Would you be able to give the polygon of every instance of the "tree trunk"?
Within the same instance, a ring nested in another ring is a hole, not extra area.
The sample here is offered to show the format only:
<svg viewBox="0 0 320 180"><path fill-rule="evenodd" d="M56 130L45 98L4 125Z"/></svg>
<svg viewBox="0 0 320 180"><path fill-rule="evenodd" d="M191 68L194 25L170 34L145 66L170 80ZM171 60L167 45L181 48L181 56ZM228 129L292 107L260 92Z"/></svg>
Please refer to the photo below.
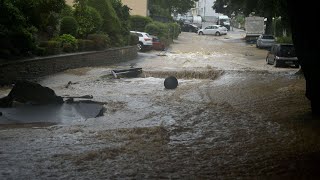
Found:
<svg viewBox="0 0 320 180"><path fill-rule="evenodd" d="M314 2L310 0L306 2L287 0L289 11L290 19L291 17L292 36L296 51L306 82L306 97L311 101L311 105L312 113L318 116L320 115L320 69L319 71L320 65L318 44L320 41L320 39L315 28L315 24L318 22L317 7L318 7Z"/></svg>

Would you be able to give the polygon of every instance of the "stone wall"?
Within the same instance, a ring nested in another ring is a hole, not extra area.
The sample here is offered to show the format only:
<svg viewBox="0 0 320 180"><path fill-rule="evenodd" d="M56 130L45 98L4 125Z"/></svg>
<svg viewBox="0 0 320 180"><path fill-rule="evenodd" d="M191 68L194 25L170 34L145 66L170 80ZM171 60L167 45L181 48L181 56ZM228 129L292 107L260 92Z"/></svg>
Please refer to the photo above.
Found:
<svg viewBox="0 0 320 180"><path fill-rule="evenodd" d="M29 80L34 79L66 70L75 68L86 67L103 66L131 60L135 59L137 56L137 50L135 46L128 46L130 47L115 48L102 51L82 52L81 53L65 54L53 56L35 58L24 60L16 61L4 64L0 64L0 85L10 84L16 80Z"/></svg>

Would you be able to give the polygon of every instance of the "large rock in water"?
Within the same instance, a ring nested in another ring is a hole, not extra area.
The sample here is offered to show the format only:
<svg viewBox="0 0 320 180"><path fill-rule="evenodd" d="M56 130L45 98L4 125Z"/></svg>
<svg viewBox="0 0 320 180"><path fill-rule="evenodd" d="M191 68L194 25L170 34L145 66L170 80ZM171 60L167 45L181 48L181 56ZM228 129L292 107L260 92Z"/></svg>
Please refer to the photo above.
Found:
<svg viewBox="0 0 320 180"><path fill-rule="evenodd" d="M47 87L42 86L39 84L27 81L20 81L16 82L9 94L5 97L1 99L0 100L0 107L12 107L12 104L14 101L22 103L27 103L43 105L46 104L60 104L64 102L62 97L56 95L54 91L51 89Z"/></svg>

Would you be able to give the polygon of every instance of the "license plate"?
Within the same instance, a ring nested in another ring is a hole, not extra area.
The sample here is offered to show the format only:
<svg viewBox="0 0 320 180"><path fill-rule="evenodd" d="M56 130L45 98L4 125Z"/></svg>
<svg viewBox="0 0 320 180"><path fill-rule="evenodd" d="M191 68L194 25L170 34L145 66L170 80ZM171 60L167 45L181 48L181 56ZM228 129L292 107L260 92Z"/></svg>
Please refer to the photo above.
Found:
<svg viewBox="0 0 320 180"><path fill-rule="evenodd" d="M285 64L293 64L293 62L291 61L286 61Z"/></svg>

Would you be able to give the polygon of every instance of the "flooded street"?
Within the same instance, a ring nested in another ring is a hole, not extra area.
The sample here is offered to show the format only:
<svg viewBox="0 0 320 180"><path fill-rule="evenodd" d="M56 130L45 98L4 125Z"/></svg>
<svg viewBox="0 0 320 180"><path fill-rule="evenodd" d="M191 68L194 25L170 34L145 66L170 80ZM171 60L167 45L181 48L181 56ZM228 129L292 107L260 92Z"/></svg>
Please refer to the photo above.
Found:
<svg viewBox="0 0 320 180"><path fill-rule="evenodd" d="M107 67L74 69L40 79L39 84L52 88L59 95L79 96L92 95L94 101L104 103L105 111L103 116L95 118L83 118L67 110L63 116L56 116L55 120L49 122L45 119L28 124L0 124L0 179L236 179L250 179L274 177L301 178L320 176L318 165L320 158L320 128L319 119L312 118L309 101L304 97L305 81L298 68L277 68L266 64L265 59L268 50L258 49L254 46L243 42L244 31L233 31L225 36L199 36L194 33L182 33L179 38L166 52L153 51L140 54L136 60ZM110 76L111 69L123 69L131 66L144 68L140 78L127 78L115 79ZM173 74L179 79L179 87L173 91L164 89L164 78ZM10 88L1 88L0 97L7 95ZM67 89L68 81L73 81ZM7 117L5 111L2 117Z"/></svg>

